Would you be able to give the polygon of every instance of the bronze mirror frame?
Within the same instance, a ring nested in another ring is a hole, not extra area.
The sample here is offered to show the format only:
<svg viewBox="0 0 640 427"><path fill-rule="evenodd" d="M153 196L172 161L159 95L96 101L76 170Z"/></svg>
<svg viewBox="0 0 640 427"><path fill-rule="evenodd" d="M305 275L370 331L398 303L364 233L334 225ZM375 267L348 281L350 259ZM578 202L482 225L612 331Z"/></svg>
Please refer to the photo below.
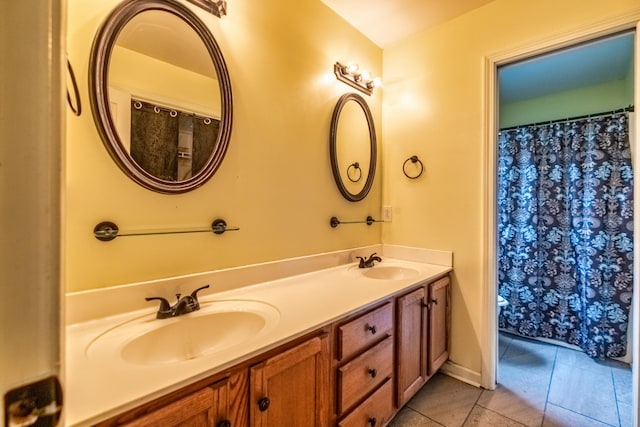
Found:
<svg viewBox="0 0 640 427"><path fill-rule="evenodd" d="M174 0L125 0L116 6L103 22L99 28L92 45L89 66L89 94L92 113L99 134L109 154L121 170L134 181L147 189L166 194L178 194L196 189L209 180L218 168L223 160L229 144L232 124L232 95L229 74L219 46L205 23L187 7ZM189 178L181 181L170 181L157 178L140 167L132 158L124 147L118 134L109 108L108 75L112 51L120 32L129 21L137 15L148 10L164 11L173 14L189 25L198 35L203 42L210 56L217 74L220 88L221 104L220 127L212 154L203 169Z"/></svg>
<svg viewBox="0 0 640 427"><path fill-rule="evenodd" d="M374 120L368 105L363 97L355 93L346 93L340 97L334 109L331 122L330 133L330 156L332 172L336 183L341 194L348 200L354 202L363 200L367 195L372 187L375 175L377 158L377 143ZM355 101L362 109L366 119L369 133L370 151L370 157L369 168L364 186L361 191L355 194L350 192L346 187L341 177L338 165L337 152L337 133L340 114L343 108L349 101Z"/></svg>

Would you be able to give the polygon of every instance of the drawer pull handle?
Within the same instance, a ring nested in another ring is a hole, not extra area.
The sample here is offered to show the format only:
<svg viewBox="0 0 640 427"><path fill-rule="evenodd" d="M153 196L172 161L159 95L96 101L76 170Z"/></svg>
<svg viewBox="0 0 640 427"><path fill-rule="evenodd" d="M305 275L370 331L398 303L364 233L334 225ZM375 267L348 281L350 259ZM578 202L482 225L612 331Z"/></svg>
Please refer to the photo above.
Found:
<svg viewBox="0 0 640 427"><path fill-rule="evenodd" d="M377 370L372 368L370 369L368 369L368 374L372 377L370 378L375 378L377 375Z"/></svg>
<svg viewBox="0 0 640 427"><path fill-rule="evenodd" d="M375 325L368 325L367 323L366 328L366 330L371 332L372 336L373 335L377 333L377 329Z"/></svg>
<svg viewBox="0 0 640 427"><path fill-rule="evenodd" d="M368 422L371 427L375 427L377 423L377 419L374 417L370 417L368 420Z"/></svg>
<svg viewBox="0 0 640 427"><path fill-rule="evenodd" d="M219 422L216 427L231 427L231 423L230 421L225 419Z"/></svg>
<svg viewBox="0 0 640 427"><path fill-rule="evenodd" d="M269 407L270 405L270 401L268 397L264 397L258 400L258 407L261 412L262 412L266 411Z"/></svg>

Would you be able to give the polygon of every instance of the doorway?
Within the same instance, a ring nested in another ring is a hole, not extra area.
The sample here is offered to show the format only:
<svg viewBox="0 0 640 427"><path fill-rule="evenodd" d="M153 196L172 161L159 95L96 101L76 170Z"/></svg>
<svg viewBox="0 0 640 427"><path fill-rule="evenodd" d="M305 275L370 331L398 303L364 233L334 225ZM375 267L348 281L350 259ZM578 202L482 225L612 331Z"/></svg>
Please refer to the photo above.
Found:
<svg viewBox="0 0 640 427"><path fill-rule="evenodd" d="M616 35L622 31L635 30L636 22L622 22L590 29L518 50L486 58L485 64L487 97L485 147L486 159L486 203L485 207L487 255L485 290L485 338L483 342L482 386L493 390L499 377L498 364L499 355L497 318L498 314L497 270L496 213L496 147L498 130L502 127L507 127L507 120L513 120L514 114L503 117L499 109L498 94L499 85L498 70L500 66L519 62L523 63L541 55L572 47L607 36ZM637 402L638 332L638 316L634 315L634 335L629 341L632 345L634 355L633 396L633 406L632 417L637 424L638 414ZM511 125L534 123L541 121L553 120L555 117L543 117L532 119L523 123L511 123ZM631 82L638 86L638 65L632 68ZM636 263L634 270L634 282L636 291L639 276ZM638 150L633 150L634 165L640 164ZM634 295L633 311L638 312L638 294ZM630 103L637 105L638 90ZM636 215L635 224L636 234L638 229L639 215ZM519 114L525 110L526 104L521 102ZM636 196L635 211L640 213ZM638 260L638 249L635 248L635 259ZM638 64L638 55L635 54L635 64ZM631 118L632 126L638 118ZM631 37L637 40L637 33ZM638 45L636 40L635 47L637 53ZM634 239L639 242L637 234ZM601 112L596 110L589 113ZM571 117L571 113L564 115Z"/></svg>

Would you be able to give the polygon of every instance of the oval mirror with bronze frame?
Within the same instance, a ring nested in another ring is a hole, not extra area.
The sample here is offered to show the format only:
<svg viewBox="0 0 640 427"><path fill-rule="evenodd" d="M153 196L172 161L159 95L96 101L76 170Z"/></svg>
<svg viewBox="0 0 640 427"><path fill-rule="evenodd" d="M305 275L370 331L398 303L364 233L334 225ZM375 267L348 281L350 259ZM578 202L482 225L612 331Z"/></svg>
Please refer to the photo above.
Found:
<svg viewBox="0 0 640 427"><path fill-rule="evenodd" d="M124 173L134 181L147 189L166 194L183 193L197 188L209 180L221 164L229 144L232 122L232 98L230 78L220 49L209 29L200 18L186 6L174 0L125 0L114 9L100 26L92 45L89 69L89 95L94 120L100 136L109 154ZM145 111L152 115L145 120L136 118ZM154 162L169 171L157 172ZM159 133L167 133L166 141L160 141ZM194 101L187 94L203 97ZM117 76L133 82L122 83ZM157 89L168 93L156 94L153 86ZM167 121L159 123L163 115Z"/></svg>
<svg viewBox="0 0 640 427"><path fill-rule="evenodd" d="M367 196L373 184L376 169L377 153L377 144L375 127L372 115L367 103L360 95L353 93L347 93L340 97L333 112L330 131L330 158L333 175L338 188L342 195L348 200L353 202L362 200Z"/></svg>

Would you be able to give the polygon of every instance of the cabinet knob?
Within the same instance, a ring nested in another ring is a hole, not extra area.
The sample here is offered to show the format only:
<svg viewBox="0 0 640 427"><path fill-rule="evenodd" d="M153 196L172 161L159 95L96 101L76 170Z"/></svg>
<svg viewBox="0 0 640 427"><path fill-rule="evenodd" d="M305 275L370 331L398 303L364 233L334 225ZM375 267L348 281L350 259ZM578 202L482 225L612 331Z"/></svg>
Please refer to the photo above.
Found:
<svg viewBox="0 0 640 427"><path fill-rule="evenodd" d="M226 420L221 420L217 425L216 427L230 427L232 426L230 421L225 419Z"/></svg>
<svg viewBox="0 0 640 427"><path fill-rule="evenodd" d="M264 397L258 400L258 407L261 412L262 412L266 411L269 407L270 405L270 401L268 397Z"/></svg>
<svg viewBox="0 0 640 427"><path fill-rule="evenodd" d="M438 299L436 298L437 299L432 299L431 302L436 305L438 304Z"/></svg>
<svg viewBox="0 0 640 427"><path fill-rule="evenodd" d="M368 325L367 323L366 328L366 330L370 331L372 335L377 333L377 329L375 325Z"/></svg>
<svg viewBox="0 0 640 427"><path fill-rule="evenodd" d="M377 419L374 417L370 417L368 420L369 425L372 427L376 426L377 422Z"/></svg>
<svg viewBox="0 0 640 427"><path fill-rule="evenodd" d="M370 369L368 369L368 374L372 377L370 378L375 378L377 375L377 370L372 368Z"/></svg>

